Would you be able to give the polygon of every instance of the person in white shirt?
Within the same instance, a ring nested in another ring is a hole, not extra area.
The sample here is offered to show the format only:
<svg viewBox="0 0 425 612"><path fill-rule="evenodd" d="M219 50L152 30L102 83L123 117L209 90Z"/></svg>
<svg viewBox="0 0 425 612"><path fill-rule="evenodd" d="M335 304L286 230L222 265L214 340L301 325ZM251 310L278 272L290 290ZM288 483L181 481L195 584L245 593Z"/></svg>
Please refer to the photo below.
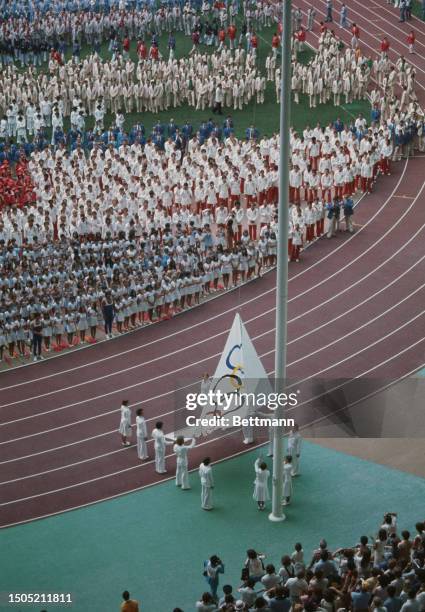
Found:
<svg viewBox="0 0 425 612"><path fill-rule="evenodd" d="M296 424L290 432L288 437L287 454L292 457L292 476L296 476L299 475L299 463L301 452L302 437L299 431L299 426Z"/></svg>
<svg viewBox="0 0 425 612"><path fill-rule="evenodd" d="M292 246L291 261L299 262L300 252L303 241L303 234L298 224L295 225L292 231Z"/></svg>
<svg viewBox="0 0 425 612"><path fill-rule="evenodd" d="M390 164L393 153L393 146L389 138L387 138L381 147L381 170L383 174L389 175L391 174L390 170L391 170Z"/></svg>
<svg viewBox="0 0 425 612"><path fill-rule="evenodd" d="M258 209L253 202L247 209L246 214L247 214L249 235L250 239L255 241L257 238L257 231Z"/></svg>
<svg viewBox="0 0 425 612"><path fill-rule="evenodd" d="M289 173L289 203L300 203L300 192L302 181L302 174L298 166L299 165L294 165L293 169Z"/></svg>
<svg viewBox="0 0 425 612"><path fill-rule="evenodd" d="M216 223L218 227L224 229L226 224L226 221L228 216L228 212L226 208L222 205L220 205L216 210L215 219L216 217Z"/></svg>
<svg viewBox="0 0 425 612"><path fill-rule="evenodd" d="M235 233L235 240L240 242L242 235L242 229L243 223L245 216L245 210L241 206L239 201L236 201L234 206L231 211L234 216L235 223L237 226L237 230Z"/></svg>
<svg viewBox="0 0 425 612"><path fill-rule="evenodd" d="M211 459L207 456L199 466L199 474L201 485L201 505L202 509L207 510L213 510L213 505L212 490L214 487L214 482L211 464Z"/></svg>
<svg viewBox="0 0 425 612"><path fill-rule="evenodd" d="M26 121L24 116L21 112L17 115L16 124L16 139L18 144L21 144L26 142L27 140L26 129Z"/></svg>
<svg viewBox="0 0 425 612"><path fill-rule="evenodd" d="M306 228L306 243L309 243L313 241L315 237L314 233L315 225L315 210L313 209L313 205L310 201L304 210L304 216Z"/></svg>
<svg viewBox="0 0 425 612"><path fill-rule="evenodd" d="M254 465L255 473L256 475L254 483L254 488L253 497L256 502L257 500L258 508L260 511L264 510L266 501L268 501L270 498L268 487L268 480L271 472L267 469L267 465L261 458L257 458Z"/></svg>
<svg viewBox="0 0 425 612"><path fill-rule="evenodd" d="M335 196L336 199L341 199L343 195L344 179L344 175L343 170L341 165L338 165L333 175L334 188Z"/></svg>
<svg viewBox="0 0 425 612"><path fill-rule="evenodd" d="M147 432L146 421L143 415L143 409L139 408L136 412L136 426L137 446L137 450L138 458L142 460L148 459L147 442Z"/></svg>
<svg viewBox="0 0 425 612"><path fill-rule="evenodd" d="M129 438L131 438L132 431L131 422L131 412L128 400L123 400L121 407L121 417L119 429L119 433L121 434L122 442L122 446L129 446L130 442Z"/></svg>
<svg viewBox="0 0 425 612"><path fill-rule="evenodd" d="M313 201L313 206L315 210L316 228L316 236L319 237L323 235L324 231L324 224L325 216L326 212L322 201L317 198Z"/></svg>
<svg viewBox="0 0 425 612"><path fill-rule="evenodd" d="M295 577L289 577L284 586L288 588L290 597L293 603L294 604L300 601L300 597L308 592L308 584L305 578L305 574L303 570L297 572Z"/></svg>
<svg viewBox="0 0 425 612"><path fill-rule="evenodd" d="M155 461L155 469L158 474L165 474L167 471L165 465L165 456L166 446L174 443L174 441L167 441L165 435L163 431L163 424L161 421L156 423L156 425L152 432L152 438L154 439Z"/></svg>
<svg viewBox="0 0 425 612"><path fill-rule="evenodd" d="M176 455L176 486L181 488L182 490L186 490L190 489L189 481L188 462L188 455L189 449L193 448L196 442L194 438L190 440L189 444L185 444L184 436L179 436L176 440L173 450Z"/></svg>
<svg viewBox="0 0 425 612"><path fill-rule="evenodd" d="M365 154L362 159L361 164L361 187L363 193L371 193L372 189L373 166L369 156Z"/></svg>
<svg viewBox="0 0 425 612"><path fill-rule="evenodd" d="M410 589L407 595L408 595L407 599L403 605L402 606L400 612L420 612L421 609L416 597L416 590L414 589ZM385 606L383 610L386 610Z"/></svg>

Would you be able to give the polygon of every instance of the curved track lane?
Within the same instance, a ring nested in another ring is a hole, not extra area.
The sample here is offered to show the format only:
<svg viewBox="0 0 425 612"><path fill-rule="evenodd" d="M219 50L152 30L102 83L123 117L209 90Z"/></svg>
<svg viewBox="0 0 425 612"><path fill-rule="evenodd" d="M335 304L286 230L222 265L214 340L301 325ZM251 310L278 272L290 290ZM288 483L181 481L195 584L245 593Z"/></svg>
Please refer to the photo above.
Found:
<svg viewBox="0 0 425 612"><path fill-rule="evenodd" d="M268 372L273 372L275 275L273 271L264 277L169 321L53 360L0 374L0 526L16 524L113 497L159 481L152 461L139 462L134 447L121 448L117 431L120 399L127 397L133 406L143 405L150 430L160 416L167 430L174 430L175 409L183 409L176 400L175 389L188 387L198 380L205 369L213 370L236 311L240 312ZM379 193L366 197L356 212L357 233L353 236L320 241L305 253L301 264L290 268L289 303L288 376L298 388L314 377L328 379L330 386L349 388L353 383L343 379L374 377L391 381L404 376L423 364L425 344L425 229L424 184L421 178L422 160L414 159L395 166L395 175L380 182ZM219 432L202 442L191 452L191 465L195 466L208 451L215 461L245 450L239 432ZM301 425L320 420L324 416L307 396L295 414ZM173 473L175 460L172 456L168 461L169 473Z"/></svg>

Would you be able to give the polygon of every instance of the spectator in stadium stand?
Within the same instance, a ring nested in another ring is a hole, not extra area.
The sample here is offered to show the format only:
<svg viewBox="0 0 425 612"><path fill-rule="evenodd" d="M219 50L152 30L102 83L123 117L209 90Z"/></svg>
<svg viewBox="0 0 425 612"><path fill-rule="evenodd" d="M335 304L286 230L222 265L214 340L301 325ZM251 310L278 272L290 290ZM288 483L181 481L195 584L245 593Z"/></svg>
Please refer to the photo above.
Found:
<svg viewBox="0 0 425 612"><path fill-rule="evenodd" d="M196 610L199 612L216 612L217 608L215 601L211 594L207 592L204 592L201 597L196 603Z"/></svg>
<svg viewBox="0 0 425 612"><path fill-rule="evenodd" d="M215 603L218 601L217 593L219 582L219 575L224 574L225 570L224 564L220 558L216 555L212 555L208 560L204 561L204 576L210 588L211 593L210 594ZM205 461L200 465L205 465Z"/></svg>
<svg viewBox="0 0 425 612"><path fill-rule="evenodd" d="M120 610L122 612L139 612L139 605L137 600L134 600L130 598L130 594L127 590L122 593L122 595L123 601L121 605Z"/></svg>

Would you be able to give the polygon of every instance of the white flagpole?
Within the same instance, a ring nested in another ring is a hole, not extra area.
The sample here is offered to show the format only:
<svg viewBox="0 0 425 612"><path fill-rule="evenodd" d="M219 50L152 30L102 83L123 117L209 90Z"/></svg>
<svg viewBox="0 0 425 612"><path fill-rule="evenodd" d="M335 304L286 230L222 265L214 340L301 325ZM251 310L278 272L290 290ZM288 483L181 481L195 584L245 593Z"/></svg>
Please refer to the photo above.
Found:
<svg viewBox="0 0 425 612"><path fill-rule="evenodd" d="M283 0L283 35L281 71L280 134L279 190L278 231L276 306L275 363L275 391L282 394L285 390L286 380L287 308L288 288L288 255L287 251L288 231L289 148L291 77L291 0ZM284 444L282 427L276 427L274 431L273 446L273 474L272 497L272 511L268 519L276 522L286 520L282 509ZM282 418L284 413L283 407L279 406L274 413L277 418Z"/></svg>

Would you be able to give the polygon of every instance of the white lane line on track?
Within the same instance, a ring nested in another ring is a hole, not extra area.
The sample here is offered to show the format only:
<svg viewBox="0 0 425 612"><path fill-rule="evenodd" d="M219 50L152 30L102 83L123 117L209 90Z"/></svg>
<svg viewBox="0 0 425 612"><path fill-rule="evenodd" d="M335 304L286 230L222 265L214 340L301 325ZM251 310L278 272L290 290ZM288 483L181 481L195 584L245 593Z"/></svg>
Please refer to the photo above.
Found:
<svg viewBox="0 0 425 612"><path fill-rule="evenodd" d="M0 507L4 507L58 493L96 482L101 480L137 469L142 468L146 464L131 466L122 470L107 474L70 485L56 489L17 499L6 502L0 503ZM425 341L425 336L412 344L369 369L357 375L345 383L336 386L326 391L326 393L315 396L293 408L299 409L303 406L308 404L317 399L337 390L342 389L360 378L365 376L385 365L391 361L407 352L421 343ZM199 444L198 446L202 446L221 439L221 437ZM226 437L236 432L230 432L222 437ZM363 397L355 403L363 402ZM175 455L171 454L165 457L170 458ZM343 407L343 409L347 409L350 405ZM328 415L329 418L334 413L332 413ZM327 416L319 418L322 420Z"/></svg>
<svg viewBox="0 0 425 612"><path fill-rule="evenodd" d="M108 501L122 497L175 479L175 476L170 476L159 481L131 489L127 491L109 496L90 502L55 512L37 516L37 517L0 526L0 529L3 529L23 524L27 524L38 520L51 517L92 506L105 501ZM373 392L337 410L332 414L335 414L352 407L371 397L372 397L416 373L420 370L425 367L425 362L418 366L418 367L399 377L394 381L385 385ZM215 464L226 461L266 445L269 442L266 442L254 445L250 445L249 449L244 449L228 456L214 461ZM302 427L302 430L306 429L328 417L324 416L309 423ZM196 472L199 468L193 468L189 470L191 473ZM237 434L240 430L233 432Z"/></svg>
<svg viewBox="0 0 425 612"><path fill-rule="evenodd" d="M220 353L216 353L207 357L181 367L170 372L170 371L152 378L147 381L143 381L132 385L96 396L68 404L39 413L34 414L1 423L0 427L28 419L39 418L37 417L61 411L74 406L80 405L87 402L92 401L131 389L182 371L214 358L220 355ZM290 323L304 315L324 306L341 295L349 291L355 286L364 281L394 258L401 250L414 239L416 233L397 251L389 258L385 259L381 264L340 292L331 296L328 300L322 302L308 311L288 321ZM357 259L359 259L383 240L402 220L414 205L415 202L412 202L395 224L374 243L367 249L363 251ZM186 385L155 397L162 397L188 387ZM253 337L253 341L272 332L274 328L271 329L258 335ZM46 430L41 432L37 432L28 436L29 437L40 435L53 430ZM73 423L60 426L55 429L62 429L73 425ZM18 403L22 403L30 399L26 399L10 404L14 406ZM0 446L11 442L9 441L2 441ZM340 271L344 269L340 267Z"/></svg>
<svg viewBox="0 0 425 612"><path fill-rule="evenodd" d="M106 393L100 396L97 396L62 406L46 411L45 412L27 416L0 424L2 426L28 419L60 411L73 406L82 404L89 401L112 395L119 392L145 384L164 377L172 373L178 372L198 364L203 363L220 355L220 353L216 353L214 354L202 359L198 359L196 362L192 363L173 371L158 376L152 379L131 385L127 387ZM390 257L386 259L378 266L365 275L357 281L340 292L332 296L328 300L321 302L320 307L322 307L340 295L349 291L355 286L366 279L380 269L390 261L412 241L425 225L425 223L419 230ZM82 419L82 420L59 426L58 427L27 435L17 439L18 440L41 435L69 427L84 421L88 419ZM165 392L154 398L149 398L150 400L159 398L184 389L192 385L186 385L168 392ZM275 328L272 328L252 338L256 340L272 332ZM400 222L414 204L413 201L397 222L396 225ZM16 440L8 440L6 441L0 442L0 446L11 443ZM386 236L384 233L379 240L372 246L374 246ZM367 249L361 253L363 254L367 253ZM314 308L306 312L309 313L316 308ZM106 414L114 412L113 410L106 413ZM425 183L423 183L422 190L425 185ZM419 197L420 192L419 192L417 197Z"/></svg>
<svg viewBox="0 0 425 612"><path fill-rule="evenodd" d="M350 290L356 285L368 278L386 265L411 243L425 227L425 222L409 239L409 240L405 243L394 253L366 275L345 289L340 294L345 293ZM33 437L41 435L62 429L97 418L114 413L116 410L111 410L104 413L100 414L56 427L51 429L33 433L19 438L0 442L0 446ZM148 402L163 397L192 386L197 383L194 382L147 399L143 400L139 404ZM173 371L172 373L186 369L206 362L222 354L219 352L205 358L199 359L197 361ZM79 405L99 397L97 396L67 405L47 411L42 414L47 414L61 410L75 405ZM108 396L132 388L142 385L147 383L136 383L123 389L116 390L105 394L100 397ZM36 415L32 415L11 421L2 423L1 426L12 424L24 420L41 416L41 413ZM252 340L257 340L273 332L275 328L273 327L253 337ZM304 337L319 330L327 325L331 322L328 321L318 328L315 328L301 337ZM297 361L301 361L310 357L314 352L306 355ZM334 318L336 320L349 313L349 310ZM378 294L392 284L390 283L376 293ZM322 306L336 297L334 296L321 304ZM157 376L156 379L161 378L171 373ZM298 338L292 340L289 344L299 340ZM294 363L289 363L287 367L291 367ZM340 339L336 339L333 344L337 343ZM270 352L260 356L267 356ZM351 309L353 310L362 303ZM367 302L369 298L362 301ZM418 193L418 198L421 192ZM415 205L412 202L411 206ZM133 406L138 405L133 403ZM415 265L420 261L419 259ZM424 184L421 190L423 190ZM373 297L373 295L368 297Z"/></svg>
<svg viewBox="0 0 425 612"><path fill-rule="evenodd" d="M345 311L336 317L327 321L299 337L288 342L288 345L292 344L301 339L332 324L337 320L352 313L355 310L388 289L411 271L425 259L425 254L401 274L393 279L392 281L373 294L369 296L356 305ZM87 438L80 439L76 441L27 455L0 462L1 465L33 457L60 450L99 438L107 435L116 434L116 429ZM60 426L52 430L48 430L41 433L49 433L69 426L76 425L99 418L98 414L67 425ZM132 408L142 405L169 394L165 393L132 403ZM152 421L159 418L164 418L175 412L174 410L154 416L146 421ZM116 408L100 415L100 417L116 414ZM193 387L193 382L184 387L180 387L179 390L186 388Z"/></svg>
<svg viewBox="0 0 425 612"><path fill-rule="evenodd" d="M127 450L122 447L113 451L108 452L72 463L47 470L2 482L0 482L0 486L10 484L21 481L55 472L100 459ZM420 287L416 288L414 292L410 293L401 300L362 325L334 341L324 346L309 355L313 355L324 350L358 332L400 306L414 296L425 287L425 282ZM156 415L145 420L148 422L155 421L167 415ZM16 459L0 462L0 465L18 460ZM296 363L301 360L297 360L288 365L288 367ZM116 434L116 430L113 430L107 434ZM297 381L294 385L298 385L300 381ZM425 259L425 254L420 260ZM27 456L31 458L34 454ZM374 345L368 345L369 348ZM180 408L179 411L185 408ZM147 441L152 443L152 440ZM40 454L36 452L35 455ZM44 454L46 451L42 451ZM171 412L166 414L171 414ZM17 459L22 459L21 457Z"/></svg>
<svg viewBox="0 0 425 612"><path fill-rule="evenodd" d="M391 259L405 248L420 232L425 225L425 224L420 228L418 229L416 233L412 236L410 237L409 241L402 246L397 252L392 255L390 259ZM39 432L35 434L31 434L28 436L24 436L15 440L14 441L27 438L32 437L36 435L40 435L43 433L51 433L52 430L48 430L45 432ZM56 449L47 449L44 451L40 451L39 453L35 453L34 455L39 454L43 454L49 452L53 452L51 451ZM19 460L27 457L19 457L21 458L15 458L7 461L4 463L7 463ZM96 436L93 436L93 439L99 437L101 437L105 435L108 435L112 432L108 432L104 434L100 434ZM66 446L73 446L74 444L78 444L82 442L88 440L80 440L80 441L68 444L70 445L64 445ZM422 191L425 186L425 183L423 183L421 190L418 192L416 200L420 196ZM269 351L260 356L262 357L266 356L274 352L274 349L273 351ZM341 338L340 338L336 339L333 343L330 344L335 344L341 340ZM416 267L414 266L422 260L422 257L421 260L417 261L411 268ZM393 279L392 283L391 283L385 287L386 288L392 284L397 279ZM132 405L134 406L143 403L143 401ZM6 444L12 442L12 441L6 441L8 442L4 442L1 444ZM108 412L108 414L111 414L116 411L114 410ZM61 429L65 427L67 426L60 426L60 427L56 429ZM298 383L303 382L309 379L304 379L304 381L298 381ZM89 419L83 419L81 422L87 421ZM401 275L399 276L404 276L404 274L406 274L408 270ZM379 291L376 293L382 293L380 292L384 290L384 288ZM94 417L89 417L92 418L98 418L99 415L98 415ZM69 426L76 424L77 423L71 423ZM143 400L146 401L152 401L151 397L150 400ZM288 368L289 367L293 364L288 364ZM387 260L383 263L387 263L388 260ZM346 361L348 359L346 359L342 361ZM322 371L318 373L322 373L324 371ZM192 385L188 385L185 387L187 387ZM367 299L363 301L368 301ZM334 364L334 366L339 364ZM160 415L163 416L167 416L165 415ZM384 264L381 264L380 268L381 266ZM264 335L266 334L262 334L260 335ZM160 417L155 417L158 418Z"/></svg>
<svg viewBox="0 0 425 612"><path fill-rule="evenodd" d="M12 402L7 403L0 405L0 409L54 395L58 393L87 385L142 367L160 360L165 359L175 354L186 351L195 344L190 344L175 351L164 354L148 361L144 362L98 377L72 385ZM289 303L305 295L314 289L322 286L324 282L328 281L341 273L363 257L372 250L395 228L411 209L414 203L413 201L399 219L375 242L362 252L355 258L324 279L288 300ZM387 198L381 208L377 210L371 219L356 233L351 236L344 244L357 235L374 219L393 197L403 179L407 167L408 159L400 177L391 194ZM327 302L322 302L311 309L294 318L289 320L288 324L299 319L317 309L322 308L324 304L338 297L342 292L334 294ZM211 320L223 316L220 314L208 319L196 325L203 325ZM211 336L195 343L199 345L210 341ZM229 328L215 335L214 337L226 334L231 329ZM151 378L138 384L146 384L158 378ZM236 306L223 313L226 314L231 310L239 310L241 306ZM38 413L25 418L35 418L42 413ZM266 294L274 290L274 288L264 293L261 297ZM331 253L333 256L339 247ZM170 373L181 371L180 368ZM103 397L109 394L105 394L97 397ZM33 384L38 379L31 381ZM6 389L14 388L13 385ZM67 406L77 405L74 403ZM252 320L249 318L247 324ZM154 341L147 344L154 344ZM0 427L5 424L0 423ZM363 276L360 281L364 280ZM143 348L147 346L143 344Z"/></svg>
<svg viewBox="0 0 425 612"><path fill-rule="evenodd" d="M374 55L379 56L378 49L373 47L367 43L364 39L360 38L359 45L360 43L360 47L365 46L372 51ZM380 44L381 40L377 37L371 33L362 25L361 31L362 30L371 38L375 40ZM418 87L425 91L425 86L421 82L416 79L415 82ZM326 16L326 12L324 11L316 5L315 6L316 10L323 15ZM411 63L416 69L425 74L425 71L415 64ZM319 36L314 32L310 31L311 34L319 38ZM306 11L301 9L302 13L305 15L307 15ZM316 23L320 24L320 19L315 19ZM394 54L398 57L401 55L394 51ZM294 4L299 6L299 1ZM307 2L307 0L303 0L301 1ZM353 12L357 12L352 9L351 10ZM335 21L332 23L337 25ZM396 61L390 60L394 63Z"/></svg>
<svg viewBox="0 0 425 612"><path fill-rule="evenodd" d="M379 18L379 22L384 22L388 24L403 35L403 41L395 37L392 33L381 26L378 29L390 38L390 43L393 42L398 44L408 50L409 50L409 46L405 42L408 32L402 29L398 24L400 22L395 23L387 19L381 15ZM367 19L368 22L372 21L354 9L352 4L353 2L360 6L364 10L376 15L375 9L371 8L366 4L363 4L357 0L352 0L348 8L349 12L359 16L362 19ZM414 44L425 47L425 45L417 38ZM385 10L385 7L382 7L372 0L368 0L380 8ZM336 4L342 4L341 0L336 0ZM416 67L417 66L410 61L410 55L409 57L409 62ZM365 30L370 35L370 31L360 28ZM375 52L379 53L378 48ZM352 22L357 20L348 20ZM395 50L394 53L399 54ZM360 42L361 44L361 37Z"/></svg>
<svg viewBox="0 0 425 612"><path fill-rule="evenodd" d="M405 41L407 37L408 31L402 29L399 25L398 18L396 22L385 18L380 18L397 30L403 34L404 39ZM369 0L372 4L376 6L380 10L382 10L393 18L398 16L393 15L384 4L380 4L374 0ZM420 46L425 47L425 43L419 40L418 34L424 35L425 33L417 29L416 32L416 37L415 44ZM353 0L363 8L373 12L374 9L370 9L367 5L363 5L355 0ZM414 28L409 23L409 31ZM398 41L397 42L401 41L397 39L391 38ZM408 44L404 46L408 48ZM340 0L337 1L341 4ZM389 33L384 30L384 32ZM418 22L423 23L424 22Z"/></svg>
<svg viewBox="0 0 425 612"><path fill-rule="evenodd" d="M34 381L41 380L51 377L56 376L61 374L75 369L79 369L81 367L87 367L98 362L94 361L96 362L89 363L85 365L87 366L78 366L75 368L70 369L72 370L66 370L61 372L53 373L53 374L38 378L39 379L33 379L33 381L27 381L6 387L4 389L14 388L15 387L27 384L29 384ZM108 359L112 359L119 356L121 354L117 354L100 360L98 361L102 361ZM293 280L302 274L303 274L308 270L304 270L291 279L289 280ZM315 32L311 32L311 34L317 38L318 38L318 36ZM371 36L372 36L365 28L361 28L366 32ZM138 347L135 349L131 349L133 350L137 350L143 347ZM319 24L319 20L314 20ZM322 11L319 11L323 14L326 14ZM373 48L368 45L367 46L371 49ZM305 11L301 11L304 13L305 15ZM309 270L312 266L308 268ZM221 296L216 296L219 297L223 297ZM62 356L66 356L64 355L59 355ZM20 367L24 367L26 366L22 366ZM358 14L360 13L355 13Z"/></svg>
<svg viewBox="0 0 425 612"><path fill-rule="evenodd" d="M78 366L56 372L40 377L1 387L0 392L31 384L85 368L126 355L133 352L142 350L148 347L159 343L203 325L207 322L220 318L225 314L235 311L256 301L271 293L275 290L275 284L273 287L260 294L222 312L198 323L193 324L139 346L119 352L109 356L100 358L91 362L86 362ZM350 236L347 240L332 251L295 275L288 280L292 282L327 259L332 255L346 246L355 236ZM239 290L241 285L224 293L218 294L211 298L208 302L221 298L229 294L233 291ZM384 207L381 207L364 226L366 226L376 218ZM178 314L182 315L198 307L193 307ZM355 206L358 206L365 196L364 193L359 199ZM66 357L74 353L66 354L62 353L55 357ZM408 159L406 159L406 163L401 175L405 175ZM27 364L14 369L28 365L32 367L40 364ZM13 369L0 374L10 373ZM92 348L92 346L83 347L85 349ZM152 329L151 325L145 329ZM249 285L248 281L244 286ZM297 299L295 295L293 299Z"/></svg>
<svg viewBox="0 0 425 612"><path fill-rule="evenodd" d="M410 244L422 230L425 226L425 222L409 239L409 240L400 247L391 257L386 259L373 271L364 277L370 276L373 272L387 264L389 260L390 261ZM21 440L44 434L45 433L51 433L53 429L45 430L45 431L27 435L17 439L5 441L0 443L2 445ZM270 333L270 330L260 334L254 338L254 340ZM415 200L419 198L425 186L424 182L421 189L418 193ZM213 357L211 356L207 358L202 360L198 360L197 364L207 361ZM266 352L260 356L263 357L268 355L274 352L274 350ZM62 429L66 427L74 425L76 423L71 423L71 424L59 427L55 429ZM174 393L176 390L166 393L161 395L167 395L172 392ZM182 388L185 388L193 385L187 385ZM337 339L334 343L334 344L340 340ZM115 411L109 411L110 414ZM289 368L292 364L288 364ZM95 418L102 415L97 415ZM413 206L414 202L410 205ZM86 418L81 421L87 420ZM348 288L352 288L353 285ZM220 353L214 356L214 357L220 354ZM190 365L196 365L195 363ZM149 400L152 401L152 398ZM304 357L307 358L308 356Z"/></svg>
<svg viewBox="0 0 425 612"><path fill-rule="evenodd" d="M175 476L170 476L158 482L152 483L131 489L130 490L102 498L94 501L79 505L52 513L41 515L37 517L0 526L0 529L3 529L23 524L27 524L38 520L51 517L92 506L99 503L119 498L175 479ZM420 370L425 367L425 362L413 370L399 377L394 381L385 385L373 392L337 410L332 414L335 414L352 407L371 397L372 397L416 373ZM215 464L226 461L266 445L268 442L252 445L248 448L228 456L214 461ZM302 427L302 430L306 429L328 417L324 416L309 423ZM192 468L189 472L196 472L199 468ZM233 432L237 434L240 430Z"/></svg>
<svg viewBox="0 0 425 612"><path fill-rule="evenodd" d="M345 311L336 317L327 321L320 326L314 329L300 337L289 341L288 344L291 344L313 333L322 329L327 326L332 324L337 320L351 313L395 284L402 278L411 271L425 259L424 255L405 271L379 290L366 298L358 304ZM23 460L48 453L60 450L97 439L109 435L116 435L116 429L90 437L81 439L76 441L30 454L0 462L0 465L11 463L19 460ZM132 408L148 403L162 396L156 396L132 403ZM175 412L175 410L163 413L151 418L147 419L148 422L169 416ZM76 425L81 423L85 423L89 420L93 420L99 417L95 415L73 423L71 425ZM102 416L108 416L112 414L116 414L116 408L101 415ZM193 382L185 387L193 387ZM49 433L53 430L46 430ZM126 449L117 449L120 451Z"/></svg>
<svg viewBox="0 0 425 612"><path fill-rule="evenodd" d="M203 321L178 330L177 331L139 346L116 353L110 356L105 357L70 368L29 380L2 387L0 392L45 380L105 362L133 352L141 350L147 347L169 339L172 337L179 335L213 320L220 318L224 314L237 310L261 298L275 290L275 285L274 287L238 305L211 317ZM354 234L335 249L318 260L289 279L289 283L300 277L326 260L345 247L354 239ZM377 217L385 207L385 205L380 207L366 223L357 233L357 235ZM406 160L400 179L404 176L409 159ZM365 196L363 193L355 205L358 206ZM218 299L228 294L220 294L209 300ZM73 353L61 354L56 357L67 357ZM31 367L35 366L40 364L32 364ZM29 364L19 367L27 367ZM7 373L3 371L0 375ZM298 299L295 295L293 299ZM329 279L324 279L324 282Z"/></svg>

